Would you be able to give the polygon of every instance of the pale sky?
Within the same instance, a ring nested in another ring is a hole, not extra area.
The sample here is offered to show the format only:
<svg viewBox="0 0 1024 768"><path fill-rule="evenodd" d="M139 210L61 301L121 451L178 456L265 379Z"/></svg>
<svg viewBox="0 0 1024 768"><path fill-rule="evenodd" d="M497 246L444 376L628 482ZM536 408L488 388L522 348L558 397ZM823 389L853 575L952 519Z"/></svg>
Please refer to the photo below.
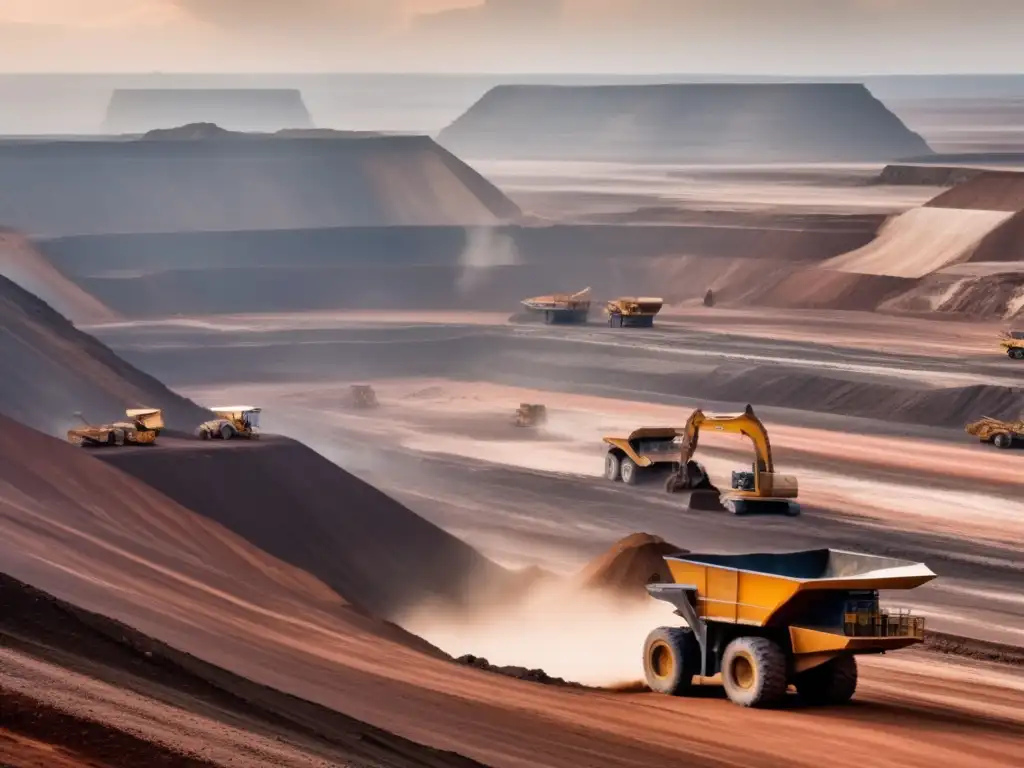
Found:
<svg viewBox="0 0 1024 768"><path fill-rule="evenodd" d="M900 72L1024 72L1024 0L0 0L0 71L249 71L680 72L830 74L866 74Z"/></svg>

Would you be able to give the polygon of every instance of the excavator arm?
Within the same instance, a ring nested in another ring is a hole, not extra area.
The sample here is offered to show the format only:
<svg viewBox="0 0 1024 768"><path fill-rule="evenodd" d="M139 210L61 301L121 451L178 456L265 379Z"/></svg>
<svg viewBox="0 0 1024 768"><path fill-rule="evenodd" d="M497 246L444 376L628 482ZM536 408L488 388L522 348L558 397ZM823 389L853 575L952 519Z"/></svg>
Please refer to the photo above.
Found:
<svg viewBox="0 0 1024 768"><path fill-rule="evenodd" d="M771 447L766 428L754 413L749 403L742 414L710 416L699 409L694 411L689 418L684 429L680 460L680 465L685 466L692 458L698 445L701 428L709 428L717 431L747 435L754 445L756 457L756 468L758 472L774 472L774 468Z"/></svg>

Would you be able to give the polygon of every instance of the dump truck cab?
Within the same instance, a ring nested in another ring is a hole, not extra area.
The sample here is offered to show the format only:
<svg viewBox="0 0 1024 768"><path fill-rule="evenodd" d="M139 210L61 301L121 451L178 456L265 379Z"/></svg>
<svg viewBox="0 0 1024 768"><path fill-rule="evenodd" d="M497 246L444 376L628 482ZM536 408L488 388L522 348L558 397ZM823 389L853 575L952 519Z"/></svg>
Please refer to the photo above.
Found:
<svg viewBox="0 0 1024 768"><path fill-rule="evenodd" d="M986 416L979 420L970 423L965 426L965 432L977 438L982 442L993 444L996 448L1008 449L1024 442L1024 413L1017 421L1006 421Z"/></svg>
<svg viewBox="0 0 1024 768"><path fill-rule="evenodd" d="M1001 337L1000 346L1011 359L1024 360L1024 331L1008 331L1003 333Z"/></svg>
<svg viewBox="0 0 1024 768"><path fill-rule="evenodd" d="M529 314L541 316L545 324L577 324L586 323L591 307L591 289L588 287L580 291L570 294L556 294L534 297L520 302Z"/></svg>
<svg viewBox="0 0 1024 768"><path fill-rule="evenodd" d="M680 470L689 466L698 445L701 431L709 429L719 432L746 435L751 441L755 451L755 459L749 470L732 471L731 488L721 496L721 505L735 514L765 513L800 514L800 506L794 501L798 496L797 477L776 472L770 442L766 428L748 404L743 412L738 414L705 414L700 408L692 413L681 433L681 450L677 462L677 472L666 481L666 490L672 494L692 489L692 474Z"/></svg>
<svg viewBox="0 0 1024 768"><path fill-rule="evenodd" d="M621 481L628 485L635 485L659 472L666 474L677 471L682 441L679 427L643 427L623 436L606 436L602 439L609 447L605 456L605 478L614 481Z"/></svg>
<svg viewBox="0 0 1024 768"><path fill-rule="evenodd" d="M610 327L652 327L654 323L654 318L661 310L664 304L664 299L652 297L622 297L606 303L605 309Z"/></svg>
<svg viewBox="0 0 1024 768"><path fill-rule="evenodd" d="M109 445L122 446L126 444L137 445L153 444L165 426L161 409L151 408L137 408L125 410L126 420L102 425L90 425L79 412L74 415L83 421L84 426L68 430L67 439L70 443L86 447Z"/></svg>
<svg viewBox="0 0 1024 768"><path fill-rule="evenodd" d="M644 647L644 671L649 687L659 693L683 695L693 683L720 674L727 694L734 703L750 707L766 707L779 703L792 683L807 704L839 704L849 700L855 692L857 677L855 655L883 653L923 642L925 621L907 611L885 609L880 603L879 590L912 589L936 578L926 564L830 549L736 555L686 553L665 558L673 582L647 585L650 596L673 605L686 626L658 628L650 633Z"/></svg>
<svg viewBox="0 0 1024 768"><path fill-rule="evenodd" d="M203 423L196 428L195 433L197 437L204 440L217 438L227 440L235 438L258 439L260 435L259 423L262 409L254 406L219 406L208 409L215 414L216 418Z"/></svg>

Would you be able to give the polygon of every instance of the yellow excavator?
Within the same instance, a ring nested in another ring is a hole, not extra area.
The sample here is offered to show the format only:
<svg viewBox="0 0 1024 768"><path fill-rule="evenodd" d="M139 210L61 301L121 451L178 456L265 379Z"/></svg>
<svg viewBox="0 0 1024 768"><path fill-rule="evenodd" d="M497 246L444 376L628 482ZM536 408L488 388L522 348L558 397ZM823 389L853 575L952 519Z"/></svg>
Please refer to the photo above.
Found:
<svg viewBox="0 0 1024 768"><path fill-rule="evenodd" d="M771 447L766 428L748 404L742 414L710 415L698 409L691 414L683 430L677 469L666 480L666 492L673 493L713 489L704 469L692 459L698 445L700 431L704 429L746 435L754 444L755 460L750 471L736 471L732 473L731 488L720 496L720 504L734 514L783 514L795 516L800 514L800 506L795 500L798 494L798 483L796 477L775 472Z"/></svg>

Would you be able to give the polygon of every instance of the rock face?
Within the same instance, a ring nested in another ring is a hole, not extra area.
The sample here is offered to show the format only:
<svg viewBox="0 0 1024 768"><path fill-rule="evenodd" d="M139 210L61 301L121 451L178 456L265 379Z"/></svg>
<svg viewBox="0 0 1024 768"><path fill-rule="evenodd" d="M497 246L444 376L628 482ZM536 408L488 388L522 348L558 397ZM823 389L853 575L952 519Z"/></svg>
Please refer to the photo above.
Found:
<svg viewBox="0 0 1024 768"><path fill-rule="evenodd" d="M438 136L440 143L466 158L555 159L637 162L853 162L882 161L932 153L922 137L911 131L860 83L784 83L728 84L691 84L599 86L496 86Z"/></svg>
<svg viewBox="0 0 1024 768"><path fill-rule="evenodd" d="M215 123L229 130L252 131L273 131L292 128L313 128L313 122L298 89L169 89L116 89L110 99L102 131L111 134L142 133L153 129L166 128L189 123Z"/></svg>
<svg viewBox="0 0 1024 768"><path fill-rule="evenodd" d="M146 140L66 141L0 145L0 222L33 236L86 235L91 234L309 229L361 226L489 226L519 215L519 208L478 173L426 136L379 136L327 138L246 135L216 130L216 126L196 125L179 132L154 132Z"/></svg>

